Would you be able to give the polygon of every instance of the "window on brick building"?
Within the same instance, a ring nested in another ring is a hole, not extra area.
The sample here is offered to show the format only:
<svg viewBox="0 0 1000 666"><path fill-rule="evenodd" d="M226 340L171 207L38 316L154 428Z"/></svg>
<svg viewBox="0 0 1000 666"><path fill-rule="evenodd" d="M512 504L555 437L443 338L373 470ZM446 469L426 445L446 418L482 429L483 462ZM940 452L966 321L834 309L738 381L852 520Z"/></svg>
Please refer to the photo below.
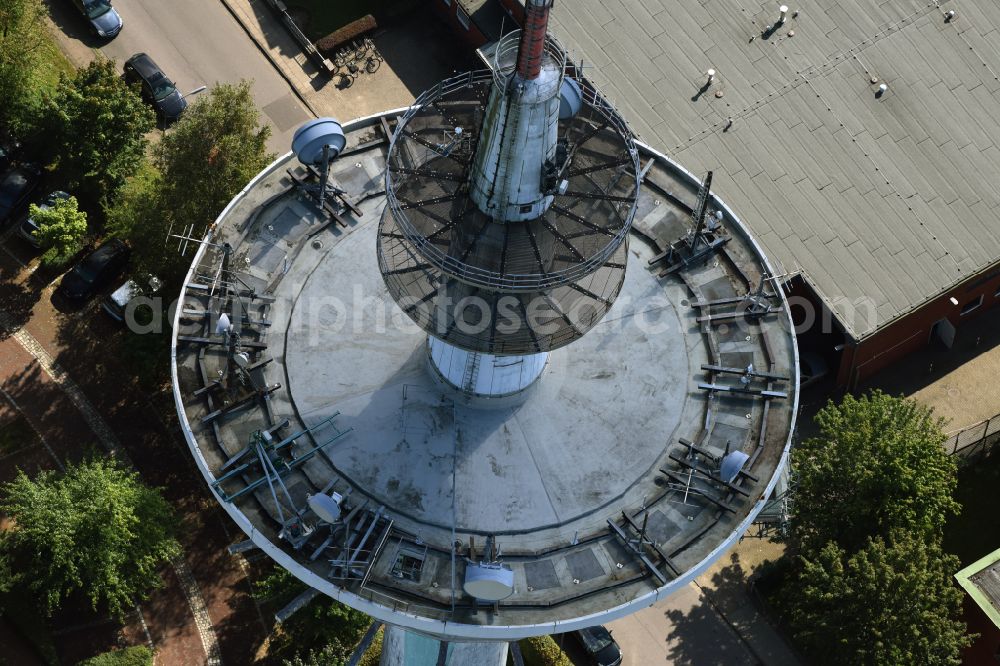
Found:
<svg viewBox="0 0 1000 666"><path fill-rule="evenodd" d="M470 18L466 11L461 7L457 7L456 11L456 15L459 22L466 30L470 30Z"/></svg>
<svg viewBox="0 0 1000 666"><path fill-rule="evenodd" d="M963 316L970 313L975 310L982 305L983 301L983 296L981 295L974 299L969 301L963 305L960 314Z"/></svg>

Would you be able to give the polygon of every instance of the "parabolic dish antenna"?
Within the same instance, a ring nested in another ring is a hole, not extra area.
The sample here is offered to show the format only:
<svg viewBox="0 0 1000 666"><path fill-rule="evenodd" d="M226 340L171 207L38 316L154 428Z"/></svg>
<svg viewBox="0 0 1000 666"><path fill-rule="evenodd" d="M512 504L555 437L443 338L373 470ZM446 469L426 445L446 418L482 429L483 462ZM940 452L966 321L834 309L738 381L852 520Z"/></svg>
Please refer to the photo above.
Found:
<svg viewBox="0 0 1000 666"><path fill-rule="evenodd" d="M296 130L292 142L292 150L303 164L317 164L323 161L324 146L330 146L329 159L335 158L343 149L346 144L346 138L339 122L331 117L324 117L315 119L304 124Z"/></svg>
<svg viewBox="0 0 1000 666"><path fill-rule="evenodd" d="M489 601L497 601L505 599L513 594L514 588L514 572L500 565L469 563L466 568L465 580L463 588L466 593L477 599Z"/></svg>
<svg viewBox="0 0 1000 666"><path fill-rule="evenodd" d="M336 523L339 519L341 514L339 500L341 499L339 495L336 498L323 494L310 495L307 501L308 505L317 516L322 520L331 524Z"/></svg>

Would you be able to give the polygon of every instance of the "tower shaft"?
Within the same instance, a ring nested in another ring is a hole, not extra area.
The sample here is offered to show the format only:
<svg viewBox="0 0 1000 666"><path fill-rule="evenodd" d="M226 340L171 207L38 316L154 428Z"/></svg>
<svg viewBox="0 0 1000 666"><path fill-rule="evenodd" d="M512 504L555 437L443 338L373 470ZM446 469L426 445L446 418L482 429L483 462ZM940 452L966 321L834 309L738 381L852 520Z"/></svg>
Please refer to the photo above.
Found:
<svg viewBox="0 0 1000 666"><path fill-rule="evenodd" d="M550 9L554 0L529 0L526 4L524 24L519 45L517 64L517 73L522 79L527 80L536 79L541 70Z"/></svg>
<svg viewBox="0 0 1000 666"><path fill-rule="evenodd" d="M555 57L546 50L546 33L551 0L539 0L528 4L525 28L520 32L516 47L516 60L512 42L502 42L497 53L496 84L491 92L479 146L469 178L471 197L481 211L499 223L534 220L543 215L553 200L552 191L554 184L546 179L546 169L553 169L558 137L559 93L563 78L563 57Z"/></svg>

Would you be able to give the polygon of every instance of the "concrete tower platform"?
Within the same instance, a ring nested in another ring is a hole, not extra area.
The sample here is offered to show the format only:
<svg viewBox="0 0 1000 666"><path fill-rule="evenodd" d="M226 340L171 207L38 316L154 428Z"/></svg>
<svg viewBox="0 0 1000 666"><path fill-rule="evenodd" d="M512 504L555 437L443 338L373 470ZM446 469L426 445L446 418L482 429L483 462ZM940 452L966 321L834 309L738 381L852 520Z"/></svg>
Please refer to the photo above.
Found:
<svg viewBox="0 0 1000 666"><path fill-rule="evenodd" d="M574 345L552 352L542 378L511 405L467 398L427 369L427 334L406 319L386 293L371 251L375 242L376 220L367 221L304 268L307 276L296 298L286 336L285 367L293 407L307 425L316 425L338 411L337 427L354 427L355 435L326 449L326 455L341 474L398 517L396 523L416 531L437 527L462 533L528 536L540 530L553 529L553 546L562 543L566 535L605 527L606 516L597 510L613 501L621 505L637 505L657 492L658 467L668 463L664 449L650 444L696 428L704 415L700 404L689 410L686 386L673 378L693 376L708 359L705 348L684 345L685 332L695 325L690 308L681 315L674 304L685 298L676 285L660 285L655 272L642 267L654 252L641 241L632 244L637 269L629 271L622 296L604 321ZM294 324L312 321L331 322L320 326Z"/></svg>
<svg viewBox="0 0 1000 666"><path fill-rule="evenodd" d="M576 343L552 352L539 380L519 396L488 401L463 394L440 380L427 365L427 337L396 306L384 288L375 257L375 230L385 204L383 175L389 134L402 110L345 125L348 146L331 167L330 181L346 193L323 212L295 181L315 181L291 154L280 158L234 199L198 248L177 309L172 365L178 415L195 460L223 508L257 546L310 586L392 625L451 641L500 641L591 626L630 614L684 586L736 542L762 507L787 459L798 396L796 346L784 297L767 283L757 290L768 262L736 216L713 194L709 213L719 212L725 243L704 259L659 277L666 265L648 262L687 234L700 180L646 146L640 146L643 174L623 290L605 319ZM471 566L484 559L497 560L513 577L511 596L487 604L468 595L462 583ZM742 467L729 483L722 478L726 453L741 452ZM337 516L316 507L318 495L341 499ZM747 318L748 296L763 294ZM231 319L229 331L217 325L221 312Z"/></svg>

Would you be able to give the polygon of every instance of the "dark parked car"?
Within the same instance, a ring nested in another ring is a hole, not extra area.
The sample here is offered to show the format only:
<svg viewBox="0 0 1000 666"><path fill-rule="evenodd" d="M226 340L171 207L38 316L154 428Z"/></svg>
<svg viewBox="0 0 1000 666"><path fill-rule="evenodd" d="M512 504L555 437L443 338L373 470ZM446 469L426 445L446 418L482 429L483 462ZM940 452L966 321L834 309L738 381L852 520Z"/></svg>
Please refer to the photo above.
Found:
<svg viewBox="0 0 1000 666"><path fill-rule="evenodd" d="M15 160L16 155L20 148L20 144L15 140L0 138L0 172L5 171L13 165ZM0 137L2 137L2 132L0 132Z"/></svg>
<svg viewBox="0 0 1000 666"><path fill-rule="evenodd" d="M59 294L69 300L80 301L90 297L98 290L120 275L126 266L130 251L127 245L119 239L113 239L93 251L63 277L58 290Z"/></svg>
<svg viewBox="0 0 1000 666"><path fill-rule="evenodd" d="M23 208L28 204L32 196L39 186L41 182L40 172L32 167L25 165L20 165L12 168L0 175L0 224L9 222Z"/></svg>
<svg viewBox="0 0 1000 666"><path fill-rule="evenodd" d="M186 107L187 102L170 79L163 72L146 53L138 53L127 60L124 66L124 75L127 83L140 83L142 97L154 107L166 123L178 119Z"/></svg>
<svg viewBox="0 0 1000 666"><path fill-rule="evenodd" d="M72 0L73 5L88 19L92 32L100 38L110 38L116 36L121 30L123 26L123 20L109 0Z"/></svg>
<svg viewBox="0 0 1000 666"><path fill-rule="evenodd" d="M39 228L35 220L29 214L21 224L19 229L19 233L22 238L36 249L41 247L36 235ZM38 207L43 210L55 207L60 200L68 199L70 195L63 191L55 191L42 203Z"/></svg>
<svg viewBox="0 0 1000 666"><path fill-rule="evenodd" d="M573 634L590 657L599 666L619 666L622 662L622 652L610 633L605 627L598 625L573 632Z"/></svg>

